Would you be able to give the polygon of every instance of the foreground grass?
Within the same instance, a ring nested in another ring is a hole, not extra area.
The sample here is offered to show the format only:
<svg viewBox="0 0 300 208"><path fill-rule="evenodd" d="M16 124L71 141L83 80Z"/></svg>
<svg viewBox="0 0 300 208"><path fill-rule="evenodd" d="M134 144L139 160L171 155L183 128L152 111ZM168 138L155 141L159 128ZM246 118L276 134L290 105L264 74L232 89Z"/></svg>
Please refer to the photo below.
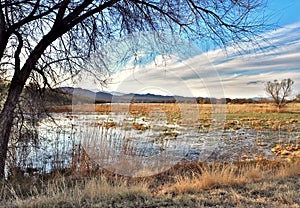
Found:
<svg viewBox="0 0 300 208"><path fill-rule="evenodd" d="M219 164L198 164L196 163L179 165L165 173L156 176L145 178L129 178L103 173L93 174L93 176L74 175L68 176L62 176L56 175L51 177L46 180L34 181L30 178L9 181L2 184L1 191L2 200L0 204L1 207L217 207L269 207L273 206L282 207L300 207L300 200L299 196L300 184L300 163L298 160L290 163L275 160L273 161L262 161L253 163Z"/></svg>

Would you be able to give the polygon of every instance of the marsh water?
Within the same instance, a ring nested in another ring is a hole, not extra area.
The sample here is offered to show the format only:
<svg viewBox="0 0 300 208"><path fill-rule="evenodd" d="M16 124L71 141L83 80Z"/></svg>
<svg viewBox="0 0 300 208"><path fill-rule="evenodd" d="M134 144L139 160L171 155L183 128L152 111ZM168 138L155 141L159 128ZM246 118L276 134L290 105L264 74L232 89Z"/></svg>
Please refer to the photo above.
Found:
<svg viewBox="0 0 300 208"><path fill-rule="evenodd" d="M46 118L39 122L38 132L39 138L39 144L32 146L27 155L27 166L36 167L44 172L48 172L54 169L70 167L74 162L75 155L83 150L88 159L101 168L105 168L126 175L150 175L167 169L181 161L204 161L208 162L219 161L227 161L231 162L243 159L252 159L256 157L262 157L271 158L275 156L270 150L281 137L293 140L300 133L294 132L281 132L281 135L276 131L257 131L247 128L241 128L237 130L231 129L215 129L191 126L174 123L168 123L164 117L155 115L151 117L143 116L133 116L128 114L116 113L53 113L51 118ZM79 159L77 157L75 165L77 165Z"/></svg>

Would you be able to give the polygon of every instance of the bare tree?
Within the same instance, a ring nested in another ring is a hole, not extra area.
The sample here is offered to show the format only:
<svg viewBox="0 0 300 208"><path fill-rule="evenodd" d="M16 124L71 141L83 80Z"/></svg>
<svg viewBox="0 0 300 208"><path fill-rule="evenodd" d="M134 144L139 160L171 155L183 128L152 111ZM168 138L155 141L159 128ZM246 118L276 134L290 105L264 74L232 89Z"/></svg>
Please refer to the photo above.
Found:
<svg viewBox="0 0 300 208"><path fill-rule="evenodd" d="M292 86L294 83L294 81L289 78L287 79L283 79L280 83L278 80L274 80L272 83L271 81L267 82L265 90L266 90L267 94L271 96L274 102L278 108L279 111L287 102L287 97L291 95L292 90Z"/></svg>
<svg viewBox="0 0 300 208"><path fill-rule="evenodd" d="M44 86L52 87L50 84L61 82L59 74L66 71L72 76L77 74L80 70L84 69L84 62L94 51L99 50L100 46L107 41L140 31L166 31L183 35L193 40L212 41L219 45L224 46L230 41L243 42L251 42L253 35L259 34L265 27L264 16L257 16L265 5L264 0L245 1L227 0L213 0L209 1L197 0L189 0L171 1L163 0L157 1L133 0L15 0L0 0L0 72L12 74L8 92L0 116L0 178L3 178L8 145L17 104L26 83L31 79L39 78Z"/></svg>

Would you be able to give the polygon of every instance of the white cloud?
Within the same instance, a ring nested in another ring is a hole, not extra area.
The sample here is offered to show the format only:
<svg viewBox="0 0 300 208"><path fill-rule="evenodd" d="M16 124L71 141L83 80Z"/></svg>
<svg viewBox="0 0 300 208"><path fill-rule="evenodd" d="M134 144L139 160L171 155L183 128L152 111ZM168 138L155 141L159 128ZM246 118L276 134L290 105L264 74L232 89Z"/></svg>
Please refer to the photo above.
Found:
<svg viewBox="0 0 300 208"><path fill-rule="evenodd" d="M112 76L112 84L108 86L107 90L129 93L152 93L174 95L213 97L249 97L266 96L264 89L264 83L271 80L277 79L290 78L295 81L294 90L299 93L300 89L300 22L295 24L269 32L263 35L263 40L258 40L258 44L248 49L241 54L237 53L234 47L227 48L226 52L220 49L207 52L181 62L176 62L177 57L171 57L168 61L167 65L163 64L162 59L158 57L155 63L151 63L144 67L119 71Z"/></svg>
<svg viewBox="0 0 300 208"><path fill-rule="evenodd" d="M161 68L157 68L150 65L144 68L138 68L134 70L127 70L117 73L112 77L115 82L116 83L109 86L111 91L139 93L148 91L154 93L160 91L160 93L171 95L196 96L220 97L224 97L224 94L221 81L217 72L207 59L207 57L204 58L200 55L181 62L173 63Z"/></svg>

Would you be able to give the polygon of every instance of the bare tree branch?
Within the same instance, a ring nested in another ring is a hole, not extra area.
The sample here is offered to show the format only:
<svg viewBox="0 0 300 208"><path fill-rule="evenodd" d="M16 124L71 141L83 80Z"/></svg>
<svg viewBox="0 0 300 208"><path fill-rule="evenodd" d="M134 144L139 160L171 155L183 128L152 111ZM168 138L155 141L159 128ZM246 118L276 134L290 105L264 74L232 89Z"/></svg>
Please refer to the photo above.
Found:
<svg viewBox="0 0 300 208"><path fill-rule="evenodd" d="M20 57L21 51L23 47L23 38L19 32L18 31L14 31L14 33L16 36L18 40L18 45L14 55L15 63L15 69L16 71L20 71L20 66L21 68L20 61Z"/></svg>

